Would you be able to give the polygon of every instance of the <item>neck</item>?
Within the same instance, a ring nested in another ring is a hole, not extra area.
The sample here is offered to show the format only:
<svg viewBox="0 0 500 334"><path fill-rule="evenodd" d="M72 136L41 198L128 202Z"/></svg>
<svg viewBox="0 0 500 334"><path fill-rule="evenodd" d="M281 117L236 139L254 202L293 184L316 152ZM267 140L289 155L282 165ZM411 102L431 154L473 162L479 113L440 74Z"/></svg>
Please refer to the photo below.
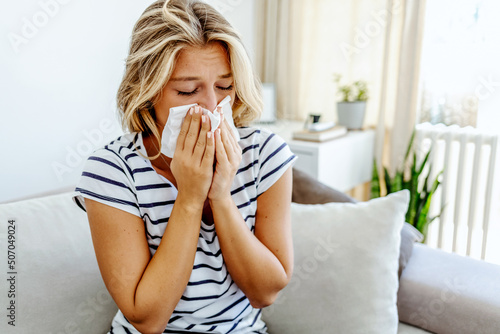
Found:
<svg viewBox="0 0 500 334"><path fill-rule="evenodd" d="M170 174L170 164L172 159L160 153L159 143L156 140L153 136L143 133L143 140L144 146L149 157L150 156L154 156L159 153L161 154L156 158L151 160L152 165L158 172L162 171Z"/></svg>

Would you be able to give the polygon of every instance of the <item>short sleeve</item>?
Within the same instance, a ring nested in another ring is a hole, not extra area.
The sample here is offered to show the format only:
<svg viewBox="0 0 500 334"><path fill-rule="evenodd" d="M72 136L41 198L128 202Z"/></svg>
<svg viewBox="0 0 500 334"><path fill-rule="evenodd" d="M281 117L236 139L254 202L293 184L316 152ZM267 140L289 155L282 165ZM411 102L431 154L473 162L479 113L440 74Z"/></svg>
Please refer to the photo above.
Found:
<svg viewBox="0 0 500 334"><path fill-rule="evenodd" d="M261 130L261 140L259 156L259 169L257 179L257 195L259 196L272 186L284 173L288 168L293 166L297 158L293 153L286 142L279 136L268 131Z"/></svg>
<svg viewBox="0 0 500 334"><path fill-rule="evenodd" d="M85 210L85 205L84 198L92 199L96 201L133 214L140 217L140 212L131 170L125 160L114 152L106 149L100 149L95 152L89 157L84 166L82 174L75 190L77 194L73 199L79 207Z"/></svg>

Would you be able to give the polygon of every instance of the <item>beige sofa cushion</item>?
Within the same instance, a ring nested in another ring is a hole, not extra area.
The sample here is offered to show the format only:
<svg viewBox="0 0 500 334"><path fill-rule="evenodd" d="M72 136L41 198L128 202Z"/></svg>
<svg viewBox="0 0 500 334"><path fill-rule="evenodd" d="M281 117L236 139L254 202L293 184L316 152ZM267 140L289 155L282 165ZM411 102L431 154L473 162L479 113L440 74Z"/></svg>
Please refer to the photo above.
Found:
<svg viewBox="0 0 500 334"><path fill-rule="evenodd" d="M11 219L15 220L16 230L16 241L15 245L16 259L15 271L16 291L15 303L16 309L15 331L5 320L5 310L2 314L3 321L0 322L0 333L106 333L109 329L111 321L117 310L116 306L103 284L98 268L93 248L86 214L73 203L71 192L53 196L0 205L0 244L4 246L7 236L7 221ZM0 284L2 300L7 296L8 282L3 278ZM2 260L4 259L6 248L2 247Z"/></svg>
<svg viewBox="0 0 500 334"><path fill-rule="evenodd" d="M429 247L425 245L416 244L413 254L400 280L400 288L398 294L398 307L400 320L436 333L443 334L470 333L479 334L500 334L500 266L494 264Z"/></svg>

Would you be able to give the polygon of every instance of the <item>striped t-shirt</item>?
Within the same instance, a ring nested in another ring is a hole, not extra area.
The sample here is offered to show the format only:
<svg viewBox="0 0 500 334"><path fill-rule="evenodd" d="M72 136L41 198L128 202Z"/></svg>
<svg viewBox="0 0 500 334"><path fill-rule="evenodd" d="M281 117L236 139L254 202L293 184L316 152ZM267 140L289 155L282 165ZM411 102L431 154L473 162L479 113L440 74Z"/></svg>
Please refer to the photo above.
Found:
<svg viewBox="0 0 500 334"><path fill-rule="evenodd" d="M159 245L168 222L177 194L176 188L165 178L156 172L147 156L140 133L125 134L92 154L86 162L82 175L76 190L80 195L74 198L80 206L84 207L83 197L91 199L131 213L143 219L146 229L146 236L152 256ZM266 326L260 318L260 310L252 307L244 294L233 281L226 268L214 226L202 221L193 268L188 284L168 323L164 333L266 333ZM242 149L242 160L232 185L231 194L249 229L254 232L257 204L257 197L271 187L290 166L295 162L296 158L282 138L266 130L249 127L238 128L241 139L238 143ZM119 310L112 322L110 333L118 334L139 333L127 320Z"/></svg>

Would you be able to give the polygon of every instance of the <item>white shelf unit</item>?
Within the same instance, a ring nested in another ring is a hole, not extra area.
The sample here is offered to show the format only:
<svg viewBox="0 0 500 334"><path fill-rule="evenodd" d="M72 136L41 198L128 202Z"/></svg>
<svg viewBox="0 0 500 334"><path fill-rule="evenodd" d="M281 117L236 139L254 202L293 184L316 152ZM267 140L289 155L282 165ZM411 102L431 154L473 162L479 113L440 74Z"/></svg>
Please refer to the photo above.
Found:
<svg viewBox="0 0 500 334"><path fill-rule="evenodd" d="M374 154L375 132L374 130L349 131L346 135L322 143L295 140L291 140L293 131L300 130L304 124L300 122L288 121L281 121L271 125L257 125L269 129L279 135L286 140L292 150L298 157L295 168L308 174L325 184L338 190L345 192L349 191L360 185L370 181L372 176Z"/></svg>
<svg viewBox="0 0 500 334"><path fill-rule="evenodd" d="M293 140L288 142L291 149L299 157L294 167L299 170L303 171L314 177L321 182L340 191L346 192L362 184L371 181L373 166L375 132L372 130L365 130L363 131L349 131L347 135L326 142L318 143Z"/></svg>

